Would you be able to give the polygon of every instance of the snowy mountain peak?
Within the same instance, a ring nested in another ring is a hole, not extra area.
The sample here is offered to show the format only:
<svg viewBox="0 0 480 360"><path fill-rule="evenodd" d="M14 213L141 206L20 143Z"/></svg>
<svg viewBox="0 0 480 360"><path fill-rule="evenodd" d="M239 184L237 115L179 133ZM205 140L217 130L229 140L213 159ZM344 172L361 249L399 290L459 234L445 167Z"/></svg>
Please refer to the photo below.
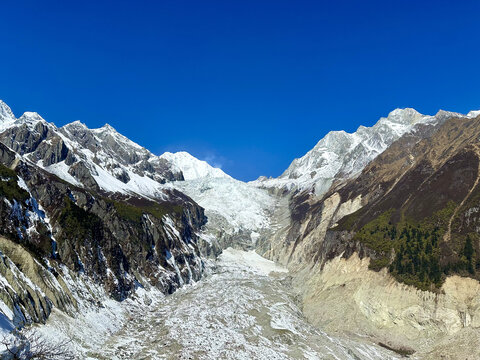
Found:
<svg viewBox="0 0 480 360"><path fill-rule="evenodd" d="M163 199L169 196L170 187L166 186L166 182L184 180L232 179L220 169L210 166L207 162L200 160L185 152L169 153L158 156L121 134L108 124L96 129L90 129L78 120L58 128L54 124L46 122L37 112L26 112L17 120L8 106L1 101L0 106L0 141L40 167L77 186L83 186L100 191L158 199Z"/></svg>
<svg viewBox="0 0 480 360"><path fill-rule="evenodd" d="M381 122L387 120L393 122L408 125L414 124L425 116L412 108L397 108L388 114L387 118L382 118L378 121Z"/></svg>
<svg viewBox="0 0 480 360"><path fill-rule="evenodd" d="M109 124L107 123L105 124L100 128L96 130L111 132L118 133L115 128L114 128Z"/></svg>
<svg viewBox="0 0 480 360"><path fill-rule="evenodd" d="M440 109L436 114L434 117L438 119L445 119L453 117L465 117L465 115L455 112L447 111ZM468 115L467 116L468 118Z"/></svg>
<svg viewBox="0 0 480 360"><path fill-rule="evenodd" d="M474 110L470 111L467 115L467 117L471 118L475 118L479 116L480 116L480 110Z"/></svg>
<svg viewBox="0 0 480 360"><path fill-rule="evenodd" d="M139 145L130 140L126 137L121 134L113 127L107 123L106 124L99 128L94 129L90 130L98 136L100 136L103 138L110 136L118 138L126 139L130 141L136 145L136 146L140 146Z"/></svg>
<svg viewBox="0 0 480 360"><path fill-rule="evenodd" d="M31 122L46 121L36 112L26 112L17 120L20 122Z"/></svg>
<svg viewBox="0 0 480 360"><path fill-rule="evenodd" d="M112 143L116 143L116 146L121 146L126 150L131 151L151 154L148 150L128 138L120 133L114 128L110 124L106 124L100 128L90 130L97 137L103 141L101 142L107 143L110 145L115 145Z"/></svg>
<svg viewBox="0 0 480 360"><path fill-rule="evenodd" d="M178 168L178 170L182 172L185 180L194 180L200 178L230 178L230 176L225 173L220 169L209 165L206 161L200 160L196 158L187 152L182 151L177 153L166 152L159 157L168 161Z"/></svg>
<svg viewBox="0 0 480 360"><path fill-rule="evenodd" d="M74 127L81 128L87 128L87 126L79 120L77 120L65 125L64 124L64 128Z"/></svg>
<svg viewBox="0 0 480 360"><path fill-rule="evenodd" d="M0 122L8 121L12 121L16 118L15 117L12 111L8 105L4 102L1 99L0 101Z"/></svg>

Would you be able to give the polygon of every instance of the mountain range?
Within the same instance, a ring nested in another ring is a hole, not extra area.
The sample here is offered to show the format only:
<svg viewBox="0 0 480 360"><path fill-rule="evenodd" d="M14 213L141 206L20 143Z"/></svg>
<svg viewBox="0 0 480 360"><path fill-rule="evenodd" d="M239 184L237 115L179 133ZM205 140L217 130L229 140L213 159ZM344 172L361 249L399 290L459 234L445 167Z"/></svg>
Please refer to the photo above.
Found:
<svg viewBox="0 0 480 360"><path fill-rule="evenodd" d="M206 261L230 246L253 250L289 268L306 317L316 325L347 333L364 333L398 352L417 352L431 358L451 355L451 350L443 344L448 341L469 348L478 343L480 323L480 205L480 110L464 115L440 110L435 116L423 115L413 109L396 109L371 127L360 126L356 132L332 131L319 141L312 150L292 163L279 178L262 177L247 184L236 179L185 152L154 154L120 134L108 124L98 129L90 129L78 120L59 128L30 111L17 118L6 104L0 100L0 318L1 329L11 330L29 323L45 322L55 308L69 315L97 307L108 297L121 301L135 296L139 288L153 289L168 294L204 275Z"/></svg>

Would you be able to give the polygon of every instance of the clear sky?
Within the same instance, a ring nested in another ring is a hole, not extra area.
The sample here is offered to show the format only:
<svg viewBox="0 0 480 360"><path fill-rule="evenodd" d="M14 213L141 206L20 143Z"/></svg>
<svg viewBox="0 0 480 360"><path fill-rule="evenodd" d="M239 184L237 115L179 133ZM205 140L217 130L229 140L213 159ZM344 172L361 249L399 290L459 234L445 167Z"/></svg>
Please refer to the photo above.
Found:
<svg viewBox="0 0 480 360"><path fill-rule="evenodd" d="M183 150L222 167L226 172L242 180L252 180L260 175L279 176L294 158L302 155L330 130L354 131L359 125L371 125L397 107L413 107L423 113L432 114L441 109L462 112L480 108L480 1L357 1L269 1L255 0L181 1L3 1L0 10L0 98L9 104L17 116L26 111L36 111L59 126L78 119L93 128L109 123L122 133L155 153Z"/></svg>

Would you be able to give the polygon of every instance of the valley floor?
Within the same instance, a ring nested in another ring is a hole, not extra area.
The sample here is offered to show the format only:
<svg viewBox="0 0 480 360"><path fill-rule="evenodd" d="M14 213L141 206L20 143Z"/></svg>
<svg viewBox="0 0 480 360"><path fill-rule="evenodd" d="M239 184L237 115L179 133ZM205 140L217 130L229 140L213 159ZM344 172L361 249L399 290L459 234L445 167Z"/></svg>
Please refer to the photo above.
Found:
<svg viewBox="0 0 480 360"><path fill-rule="evenodd" d="M351 339L328 335L307 323L295 301L286 270L252 252L245 252L228 248L221 256L218 261L210 266L210 274L199 282L186 286L170 296L164 297L158 294L152 298L152 293L141 290L136 300L127 300L120 310L108 305L99 313L96 322L94 313L89 315L90 320L78 319L68 325L58 314L53 316L47 325L38 328L44 335L56 338L67 335L71 337L77 353L81 358L96 359L395 359L397 355L364 339Z"/></svg>

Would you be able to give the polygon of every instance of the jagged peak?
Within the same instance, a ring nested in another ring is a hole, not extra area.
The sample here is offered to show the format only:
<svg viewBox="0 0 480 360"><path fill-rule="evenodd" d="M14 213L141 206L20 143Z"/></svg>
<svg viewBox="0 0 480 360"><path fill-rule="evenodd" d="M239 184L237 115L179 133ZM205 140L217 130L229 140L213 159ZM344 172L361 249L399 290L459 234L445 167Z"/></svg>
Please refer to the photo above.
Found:
<svg viewBox="0 0 480 360"><path fill-rule="evenodd" d="M186 151L170 152L166 151L168 152L164 152L160 157L171 157L182 158L190 160L192 160L203 161L194 157L194 156L187 152Z"/></svg>
<svg viewBox="0 0 480 360"><path fill-rule="evenodd" d="M103 133L112 134L116 134L121 135L114 127L107 123L105 123L102 127L93 129L91 129L91 131L97 134Z"/></svg>
<svg viewBox="0 0 480 360"><path fill-rule="evenodd" d="M354 140L356 134L360 132L367 131L375 127L383 124L387 122L392 123L398 123L404 125L412 125L421 120L427 117L413 108L406 108L397 108L390 112L387 117L381 117L373 127L368 127L360 125L355 132L349 133L343 130L333 131L328 132L316 145L315 148L318 148L337 140L341 138L352 140Z"/></svg>
<svg viewBox="0 0 480 360"><path fill-rule="evenodd" d="M343 130L335 131L331 131L326 134L315 146L311 151L317 151L324 148L335 147L341 143L346 142L350 143L355 138L355 133L349 133Z"/></svg>
<svg viewBox="0 0 480 360"><path fill-rule="evenodd" d="M109 124L107 123L100 128L101 129L108 131L117 132L115 128L114 128Z"/></svg>
<svg viewBox="0 0 480 360"><path fill-rule="evenodd" d="M117 131L114 127L107 123L105 123L102 127L93 129L90 130L97 135L103 136L107 136L109 135L126 140L132 142L132 141Z"/></svg>
<svg viewBox="0 0 480 360"><path fill-rule="evenodd" d="M46 121L36 112L32 112L26 111L28 112L24 112L22 116L17 120L21 121Z"/></svg>
<svg viewBox="0 0 480 360"><path fill-rule="evenodd" d="M397 108L391 111L388 116L395 116L397 115L409 113L410 114L418 114L423 115L415 109L414 108L406 107L404 108Z"/></svg>
<svg viewBox="0 0 480 360"><path fill-rule="evenodd" d="M384 117L380 118L377 124L381 124L387 121L400 124L407 125L411 125L419 121L425 117L425 116L413 108L407 108L399 108L395 109L389 113L385 119Z"/></svg>
<svg viewBox="0 0 480 360"><path fill-rule="evenodd" d="M117 131L117 130L107 123L103 126L95 129L91 129L91 131L96 137L102 141L105 141L108 137L112 138L116 143L121 144L128 147L133 148L137 151L145 152L150 154L150 151L135 142Z"/></svg>
<svg viewBox="0 0 480 360"><path fill-rule="evenodd" d="M15 117L11 109L4 101L0 100L0 120L6 121L7 120L14 120L15 118Z"/></svg>
<svg viewBox="0 0 480 360"><path fill-rule="evenodd" d="M468 114L464 114L457 112L453 112L440 109L435 116L435 118L444 119L455 117L462 118L475 118L480 115L480 110L472 110L467 113Z"/></svg>
<svg viewBox="0 0 480 360"><path fill-rule="evenodd" d="M356 132L350 133L343 131L331 131L317 143L315 147L306 153L303 157L295 159L279 178L281 186L295 186L306 187L319 184L318 193L324 193L329 185L329 181L339 174L353 175L361 171L362 167L391 144L395 140L412 129L418 123L426 122L433 117L424 115L412 108L397 108L390 112L387 117L382 117L371 127L359 126Z"/></svg>
<svg viewBox="0 0 480 360"><path fill-rule="evenodd" d="M480 116L480 110L474 110L470 111L467 115L467 117L471 118L475 118L479 116Z"/></svg>
<svg viewBox="0 0 480 360"><path fill-rule="evenodd" d="M82 123L80 120L76 120L68 124L64 125L64 127L69 127L73 126L76 127L80 127L87 128L86 124Z"/></svg>
<svg viewBox="0 0 480 360"><path fill-rule="evenodd" d="M461 113L448 111L440 109L435 115L435 117L441 118L444 117L450 117L454 116L462 117L466 116L462 114Z"/></svg>

